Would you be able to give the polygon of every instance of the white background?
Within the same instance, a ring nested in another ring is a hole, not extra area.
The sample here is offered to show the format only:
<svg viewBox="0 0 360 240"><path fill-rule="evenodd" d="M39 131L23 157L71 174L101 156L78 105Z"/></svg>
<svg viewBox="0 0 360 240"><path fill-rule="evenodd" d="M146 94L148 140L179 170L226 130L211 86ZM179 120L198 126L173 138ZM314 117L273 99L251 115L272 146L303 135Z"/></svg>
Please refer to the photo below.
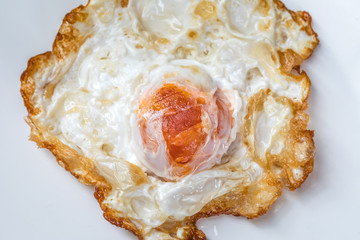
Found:
<svg viewBox="0 0 360 240"><path fill-rule="evenodd" d="M254 220L224 216L199 221L198 225L207 235L209 240L252 239L360 239L360 157L360 126L360 0L337 1L319 0L284 0L289 8L295 10L307 10L313 17L313 26L321 41L312 58L303 65L313 83L309 100L311 119L310 127L315 130L316 154L315 169L303 186L295 192L285 192L266 215ZM39 239L67 240L84 239L130 240L136 238L126 231L111 225L102 216L102 212L93 196L93 189L83 185L57 164L53 156L46 150L39 150L34 143L27 140L30 130L23 120L27 113L20 95L20 76L31 56L50 50L53 40L65 14L86 0L0 0L0 166L0 239Z"/></svg>

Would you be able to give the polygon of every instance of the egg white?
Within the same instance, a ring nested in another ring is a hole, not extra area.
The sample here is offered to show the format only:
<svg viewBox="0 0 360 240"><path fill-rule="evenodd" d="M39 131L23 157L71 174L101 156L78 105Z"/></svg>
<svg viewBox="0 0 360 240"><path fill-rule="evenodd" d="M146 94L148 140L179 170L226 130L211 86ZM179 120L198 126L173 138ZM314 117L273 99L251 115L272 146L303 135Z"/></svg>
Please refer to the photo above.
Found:
<svg viewBox="0 0 360 240"><path fill-rule="evenodd" d="M279 70L279 58L271 59L271 55L277 56L277 51L290 48L298 52L315 40L302 31L294 21L290 29L283 26L281 19L289 19L290 15L278 11L272 1L267 1L271 8L266 16L254 9L259 1L222 0L213 2L216 8L218 18L204 20L193 12L200 0L185 1L179 0L138 0L129 2L128 8L97 8L98 1L92 1L88 7L93 24L90 36L83 44L77 55L57 63L53 71L40 79L34 95L42 97L37 99L37 106L43 110L37 117L60 141L76 150L80 154L93 160L100 172L114 187L104 203L128 217L145 231L151 232L153 228L159 226L169 218L181 220L198 212L202 207L213 199L226 193L239 184L248 184L262 177L263 170L248 154L248 150L238 137L246 114L248 99L263 89L270 89L275 95L286 97L294 101L303 101L307 95L302 82L294 82ZM230 155L223 159L223 163L195 174L189 175L176 182L165 182L152 175L148 176L150 182L137 186L133 184L129 170L129 164L134 164L147 173L149 169L142 145L136 119L136 112L139 105L139 100L146 90L159 82L164 73L176 72L200 87L206 88L213 87L222 89L231 104L231 108L235 122L231 135ZM268 150L278 154L284 145L277 135L292 117L291 109L269 98L265 104L264 111L256 115L255 150L259 156L264 156ZM42 86L55 81L59 81L50 99L45 97ZM235 172L228 171L229 165L238 167L239 171ZM278 38L284 31L287 35L286 41ZM194 38L189 37L189 32L194 32L198 35ZM199 72L193 71L192 67L199 68ZM264 25L270 26L264 31ZM280 23L279 29L274 27Z"/></svg>

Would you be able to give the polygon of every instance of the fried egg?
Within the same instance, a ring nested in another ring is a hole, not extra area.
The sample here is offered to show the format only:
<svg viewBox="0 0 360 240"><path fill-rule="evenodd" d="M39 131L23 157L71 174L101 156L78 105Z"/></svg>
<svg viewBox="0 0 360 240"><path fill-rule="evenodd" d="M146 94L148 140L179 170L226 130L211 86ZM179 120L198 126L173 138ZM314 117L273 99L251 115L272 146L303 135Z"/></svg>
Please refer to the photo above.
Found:
<svg viewBox="0 0 360 240"><path fill-rule="evenodd" d="M290 12L279 0L122 0L90 0L86 6L80 6L66 15L54 43L53 51L31 58L27 70L23 73L21 90L29 115L26 120L31 127L31 139L52 152L63 167L84 183L96 186L95 196L104 212L105 218L113 224L130 230L141 239L205 239L204 233L196 228L196 222L199 218L226 213L253 218L264 214L281 194L283 187L293 190L300 186L312 170L314 153L313 132L307 129L308 116L305 112L310 89L310 80L304 71L300 71L300 64L309 57L318 43L317 34L311 29L311 17L307 12Z"/></svg>

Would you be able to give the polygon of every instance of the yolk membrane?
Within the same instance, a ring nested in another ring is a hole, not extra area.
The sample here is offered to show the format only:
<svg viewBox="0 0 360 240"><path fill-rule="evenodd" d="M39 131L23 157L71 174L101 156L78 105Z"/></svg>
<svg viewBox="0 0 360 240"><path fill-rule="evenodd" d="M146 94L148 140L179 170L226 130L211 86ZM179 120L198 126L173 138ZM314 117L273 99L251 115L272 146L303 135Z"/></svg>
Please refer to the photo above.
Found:
<svg viewBox="0 0 360 240"><path fill-rule="evenodd" d="M196 98L184 90L172 84L166 84L156 92L153 98L153 110L160 109L163 113L162 120L162 130L164 138L166 142L170 159L178 163L186 163L192 160L199 147L201 147L206 141L207 134L204 130L201 115L202 117L202 105L198 103Z"/></svg>
<svg viewBox="0 0 360 240"><path fill-rule="evenodd" d="M141 99L138 111L138 115L140 118L139 125L144 147L152 152L156 153L160 146L166 145L166 151L165 152L167 161L171 167L169 170L169 175L178 176L182 176L194 171L201 162L206 160L215 152L214 144L219 141L219 138L227 139L228 130L230 119L228 106L217 93L211 95L186 86L174 83L165 83L157 89L146 95ZM214 143L209 148L209 141Z"/></svg>

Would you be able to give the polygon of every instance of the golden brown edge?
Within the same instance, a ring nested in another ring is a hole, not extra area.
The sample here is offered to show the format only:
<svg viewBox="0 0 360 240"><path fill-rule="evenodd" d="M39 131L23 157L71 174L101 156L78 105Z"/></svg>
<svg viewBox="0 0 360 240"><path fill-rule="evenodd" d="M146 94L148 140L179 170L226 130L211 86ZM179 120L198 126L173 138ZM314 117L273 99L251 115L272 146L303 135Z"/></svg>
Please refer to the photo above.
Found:
<svg viewBox="0 0 360 240"><path fill-rule="evenodd" d="M52 52L47 52L31 58L28 62L27 68L23 73L21 77L21 94L29 114L26 121L31 126L31 135L30 140L36 142L40 148L47 148L54 154L60 166L64 167L68 171L82 183L96 186L94 195L104 212L104 216L110 223L128 230L135 234L139 239L143 239L142 234L130 220L118 216L117 212L107 207L103 202L108 193L111 191L111 185L101 176L97 172L90 160L80 156L76 151L68 147L52 136L47 136L45 129L41 129L41 125L33 118L41 111L30 102L36 87L33 77L36 73L45 68L55 57L58 61L72 53L78 51L81 43L77 29L73 27L73 23L84 21L88 16L81 11L88 6L91 0L89 0L86 6L80 6L74 9L65 16L61 26L54 42ZM184 223L190 227L186 237L188 239L206 239L205 235L202 231L197 229L195 224L198 219L217 215L226 214L237 216L244 216L248 218L254 218L265 214L280 195L282 187L277 187L275 196L265 208L260 208L256 214L247 214L242 212L235 206L224 206L223 204L230 193L213 200L208 204L198 213L186 219ZM279 54L283 60L281 64L288 67L283 70L289 74L292 68L296 68L306 59L310 57L319 40L311 25L311 16L306 12L294 12L286 8L284 4L278 0L274 0L278 7L290 12L292 17L297 23L306 22L306 30L309 35L314 35L317 40L312 49L308 49L307 55L301 56L293 52ZM307 169L304 175L303 180L295 185L289 185L288 189L293 190L299 187L311 172L313 168L313 158L308 163ZM271 177L265 180L267 185L280 186L278 181L275 177ZM121 6L126 7L129 0L121 0ZM306 101L309 95L309 92L306 97L302 111L307 108ZM312 140L313 132L306 130ZM242 197L237 202L247 202ZM85 170L79 172L78 169ZM306 74L304 71L300 74Z"/></svg>
<svg viewBox="0 0 360 240"><path fill-rule="evenodd" d="M81 156L74 150L62 143L55 137L49 134L34 117L42 111L35 107L31 100L36 88L36 84L34 80L34 75L44 69L55 61L60 61L72 53L77 52L83 41L78 31L73 25L77 22L81 22L86 20L87 14L82 11L90 4L91 0L89 0L85 6L81 5L66 14L54 41L52 50L35 56L29 59L26 70L22 74L20 78L21 84L20 92L27 110L28 114L26 121L31 128L30 140L35 142L39 148L46 148L53 153L59 165L69 172L83 184L95 186L95 190L94 195L104 212L104 218L114 225L124 228L136 235L139 239L143 239L141 233L129 219L119 218L113 210L108 208L102 203L105 197L111 189L111 185L99 174L91 160ZM120 0L121 7L126 7L129 0Z"/></svg>
<svg viewBox="0 0 360 240"><path fill-rule="evenodd" d="M300 55L291 50L290 49L284 52L278 52L280 61L282 68L285 72L290 72L293 68L297 69L304 61L312 56L314 50L319 43L318 34L313 30L312 25L312 17L308 12L304 11L293 11L287 8L284 3L279 0L274 0L274 2L280 11L281 10L287 11L290 13L293 20L300 25L305 25L305 30L307 34L315 37L315 41L311 47L305 50L307 50L304 54Z"/></svg>

